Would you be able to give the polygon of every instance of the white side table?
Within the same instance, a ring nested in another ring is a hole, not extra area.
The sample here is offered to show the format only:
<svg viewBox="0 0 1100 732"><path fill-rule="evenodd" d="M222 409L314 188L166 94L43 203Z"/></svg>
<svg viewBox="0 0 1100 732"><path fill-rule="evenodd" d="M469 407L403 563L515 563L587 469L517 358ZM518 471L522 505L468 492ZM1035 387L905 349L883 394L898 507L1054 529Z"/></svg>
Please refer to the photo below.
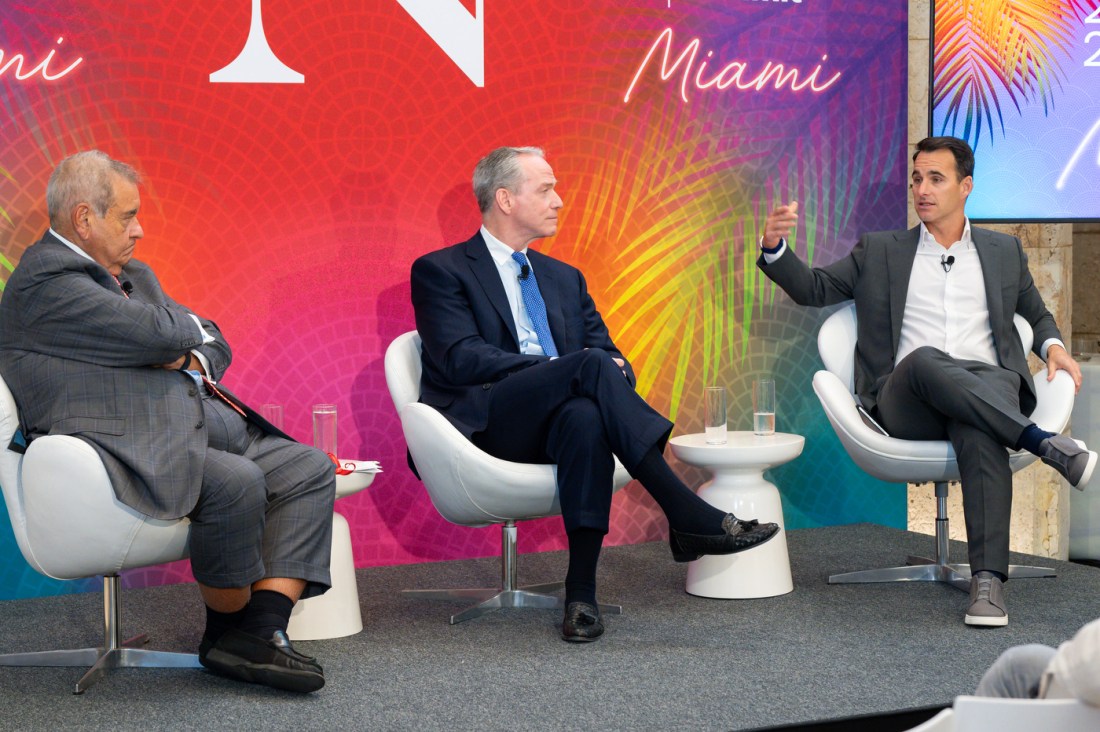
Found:
<svg viewBox="0 0 1100 732"><path fill-rule="evenodd" d="M289 638L294 641L327 639L348 636L360 632L363 627L353 557L349 524L343 516L334 511L330 568L332 586L325 594L299 601L294 607L287 631ZM375 472L352 472L350 475L336 475L336 499L341 498L367 488L373 481ZM344 465L355 461L340 461Z"/></svg>
<svg viewBox="0 0 1100 732"><path fill-rule="evenodd" d="M768 597L790 593L793 589L780 496L777 487L763 478L763 471L794 459L802 453L805 437L780 432L767 436L757 436L750 432L730 431L724 445L707 445L704 434L691 434L674 437L669 441L673 454L682 462L709 470L714 477L700 488L699 496L721 510L746 519L758 519L761 523L774 522L780 526L780 533L761 546L740 553L724 556L706 555L689 564L686 589L689 594L710 598L737 599Z"/></svg>

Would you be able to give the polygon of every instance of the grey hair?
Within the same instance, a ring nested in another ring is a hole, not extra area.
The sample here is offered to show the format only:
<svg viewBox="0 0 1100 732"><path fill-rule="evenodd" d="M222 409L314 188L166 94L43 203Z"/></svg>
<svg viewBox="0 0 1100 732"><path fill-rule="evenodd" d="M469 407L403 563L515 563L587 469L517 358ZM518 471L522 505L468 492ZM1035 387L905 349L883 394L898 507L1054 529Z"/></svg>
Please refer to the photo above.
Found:
<svg viewBox="0 0 1100 732"><path fill-rule="evenodd" d="M70 225L66 218L79 203L88 203L101 218L113 204L113 176L119 176L136 186L141 180L140 174L131 166L113 159L99 150L89 150L68 156L58 164L48 180L46 199L51 227L58 231L67 230Z"/></svg>
<svg viewBox="0 0 1100 732"><path fill-rule="evenodd" d="M545 159L545 153L540 147L500 147L489 153L478 162L473 172L473 189L480 210L483 214L490 209L493 203L496 191L502 187L515 193L523 177L517 158L522 155L532 155Z"/></svg>

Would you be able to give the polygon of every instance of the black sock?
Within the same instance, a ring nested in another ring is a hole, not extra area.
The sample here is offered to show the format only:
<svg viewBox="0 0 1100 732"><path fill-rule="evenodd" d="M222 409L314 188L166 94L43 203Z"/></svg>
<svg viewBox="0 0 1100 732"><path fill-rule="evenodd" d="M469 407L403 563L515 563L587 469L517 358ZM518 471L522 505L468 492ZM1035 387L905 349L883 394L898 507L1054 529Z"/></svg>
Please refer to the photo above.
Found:
<svg viewBox="0 0 1100 732"><path fill-rule="evenodd" d="M206 605L206 626L203 639L214 644L225 632L238 626L245 614L246 607L234 612L225 613L216 611Z"/></svg>
<svg viewBox="0 0 1100 732"><path fill-rule="evenodd" d="M293 608L295 603L287 596L275 591L265 590L253 591L250 601L244 610L245 615L238 627L242 631L262 638L266 640L271 638L276 631L286 631Z"/></svg>
<svg viewBox="0 0 1100 732"><path fill-rule="evenodd" d="M584 602L596 606L596 570L605 532L600 530L581 528L568 533L569 553L569 564L565 582L565 602L567 606L571 602Z"/></svg>
<svg viewBox="0 0 1100 732"><path fill-rule="evenodd" d="M705 535L722 534L722 522L726 514L700 498L677 477L656 448L652 448L631 473L656 501L665 514L670 526L680 532Z"/></svg>
<svg viewBox="0 0 1100 732"><path fill-rule="evenodd" d="M1055 434L1045 431L1034 424L1032 424L1025 428L1017 442L1015 449L1022 449L1038 456L1041 442Z"/></svg>

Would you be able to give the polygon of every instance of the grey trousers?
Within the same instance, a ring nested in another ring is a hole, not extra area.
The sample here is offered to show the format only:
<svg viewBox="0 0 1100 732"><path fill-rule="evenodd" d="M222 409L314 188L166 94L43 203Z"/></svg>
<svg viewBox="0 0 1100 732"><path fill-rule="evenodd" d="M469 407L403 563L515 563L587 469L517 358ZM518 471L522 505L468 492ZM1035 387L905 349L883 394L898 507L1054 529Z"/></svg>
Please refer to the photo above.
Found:
<svg viewBox="0 0 1100 732"><path fill-rule="evenodd" d="M244 587L266 577L280 577L306 580L302 599L324 593L331 584L329 571L335 480L334 464L326 455L311 447L265 433L216 397L207 396L202 400L209 439L199 501L191 513L190 551L193 575L200 583L217 588Z"/></svg>
<svg viewBox="0 0 1100 732"><path fill-rule="evenodd" d="M975 692L975 696L1028 699L1034 699L1038 697L1042 676L1056 652L1055 648L1038 643L1011 647L1000 655L982 677Z"/></svg>
<svg viewBox="0 0 1100 732"><path fill-rule="evenodd" d="M954 447L960 472L971 571L990 570L1007 575L1012 493L1012 476L1007 448L1013 448L1031 421L1021 413L1019 404L1020 376L1013 371L981 362L954 359L936 348L920 347L899 362L880 390L876 407L877 415L885 429L894 437L916 440L950 440Z"/></svg>

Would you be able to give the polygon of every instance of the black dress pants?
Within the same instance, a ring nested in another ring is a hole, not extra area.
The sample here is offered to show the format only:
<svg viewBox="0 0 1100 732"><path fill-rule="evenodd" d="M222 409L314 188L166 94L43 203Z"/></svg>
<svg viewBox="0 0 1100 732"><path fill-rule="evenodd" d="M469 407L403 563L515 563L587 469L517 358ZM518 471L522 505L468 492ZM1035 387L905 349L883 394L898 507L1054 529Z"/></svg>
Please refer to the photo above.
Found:
<svg viewBox="0 0 1100 732"><path fill-rule="evenodd" d="M600 348L574 352L512 374L492 386L487 429L473 435L473 442L488 453L502 459L517 462L556 464L560 503L566 532L581 528L608 531L615 455L630 472L650 449L662 450L674 425L640 398L610 354Z"/></svg>

